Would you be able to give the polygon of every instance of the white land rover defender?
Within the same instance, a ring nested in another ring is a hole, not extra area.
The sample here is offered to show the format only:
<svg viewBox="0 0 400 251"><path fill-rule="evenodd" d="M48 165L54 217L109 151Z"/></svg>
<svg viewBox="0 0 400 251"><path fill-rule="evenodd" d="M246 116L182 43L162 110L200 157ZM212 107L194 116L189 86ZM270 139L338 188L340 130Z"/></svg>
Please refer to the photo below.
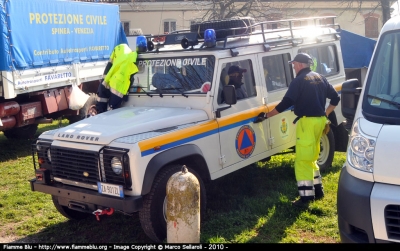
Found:
<svg viewBox="0 0 400 251"><path fill-rule="evenodd" d="M179 31L163 36L163 42L154 45L151 38L140 37L136 44L142 49L146 45L146 51L139 53L137 64L139 69L129 93L129 100L125 102L123 107L94 116L68 126L43 133L36 141L33 152L36 178L31 181L32 190L51 194L56 209L67 218L77 220L93 216L93 211L109 209L129 214L138 211L141 224L146 234L154 241L162 241L166 236L166 223L164 215L164 204L167 180L184 165L199 179L201 195L201 211L205 212L206 200L205 182L219 178L255 162L266 159L287 149L295 149L295 115L290 109L260 123L254 123L258 114L272 110L282 98L295 74L288 63L298 52L306 52L314 58L313 69L325 76L338 92L345 78L338 32L334 29L337 25L327 23L333 16L257 23L250 17L193 24L189 31ZM318 162L321 168L328 168L331 164L335 150L346 151L348 137L339 108L330 115L332 130L321 138L321 154ZM234 88L228 85L228 71L233 64L245 70L243 81L247 98L237 99ZM298 24L311 24L301 28Z"/></svg>

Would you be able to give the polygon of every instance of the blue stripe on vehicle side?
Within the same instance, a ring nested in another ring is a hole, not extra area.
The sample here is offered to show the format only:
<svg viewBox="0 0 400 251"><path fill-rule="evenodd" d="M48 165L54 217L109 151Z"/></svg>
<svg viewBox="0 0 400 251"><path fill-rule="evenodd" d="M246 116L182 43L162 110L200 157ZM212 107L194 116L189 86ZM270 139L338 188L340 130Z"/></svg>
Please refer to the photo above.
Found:
<svg viewBox="0 0 400 251"><path fill-rule="evenodd" d="M161 146L161 148L157 150L151 149L140 152L142 157L149 155L162 151L178 146L184 144L215 134L219 132L226 131L230 129L244 125L253 122L255 118L250 118L252 119L248 119L237 122L223 127L211 130L210 131L199 134L183 139L175 141L172 142Z"/></svg>
<svg viewBox="0 0 400 251"><path fill-rule="evenodd" d="M180 145L188 143L192 141L200 139L214 134L218 133L218 129L215 129L213 130L199 134L180 140L175 141L161 146L162 147L158 150L151 149L141 152L141 155L142 157L153 154L157 152L163 151Z"/></svg>
<svg viewBox="0 0 400 251"><path fill-rule="evenodd" d="M256 118L251 118L249 119L243 120L226 126L224 126L220 128L220 132L232 129L233 128L241 126L247 124L252 123L255 119Z"/></svg>

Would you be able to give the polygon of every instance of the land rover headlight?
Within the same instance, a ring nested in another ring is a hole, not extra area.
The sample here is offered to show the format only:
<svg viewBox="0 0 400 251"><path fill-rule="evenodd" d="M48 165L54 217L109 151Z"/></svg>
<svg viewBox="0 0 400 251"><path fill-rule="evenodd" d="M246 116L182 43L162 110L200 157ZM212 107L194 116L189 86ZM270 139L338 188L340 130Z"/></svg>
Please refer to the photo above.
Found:
<svg viewBox="0 0 400 251"><path fill-rule="evenodd" d="M111 160L111 165L112 169L115 174L120 175L122 171L122 163L120 158L118 157L113 157Z"/></svg>
<svg viewBox="0 0 400 251"><path fill-rule="evenodd" d="M376 140L375 138L365 135L361 130L359 126L359 121L357 120L354 124L350 137L349 147L347 156L347 160L350 165L354 168L359 169L359 170L372 173L373 171L374 155Z"/></svg>

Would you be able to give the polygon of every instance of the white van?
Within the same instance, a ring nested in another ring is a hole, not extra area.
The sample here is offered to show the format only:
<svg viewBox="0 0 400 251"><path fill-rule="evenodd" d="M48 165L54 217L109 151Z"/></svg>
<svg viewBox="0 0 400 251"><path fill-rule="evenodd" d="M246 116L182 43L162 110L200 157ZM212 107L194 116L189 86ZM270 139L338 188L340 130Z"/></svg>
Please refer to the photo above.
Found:
<svg viewBox="0 0 400 251"><path fill-rule="evenodd" d="M333 17L316 17L295 20L282 20L255 24L253 19L249 18L211 21L193 25L190 31L176 32L156 38L165 41L144 48L149 50L139 53L137 63L139 69L129 93L129 99L121 108L102 113L65 127L43 133L36 142L33 152L36 178L31 181L32 190L52 195L53 202L58 211L69 219L79 220L89 217L95 218L93 214L108 208L128 214L138 212L141 224L146 234L154 241L163 241L166 235L165 206L167 180L184 165L199 179L201 195L201 213L206 211L206 192L204 183L214 180L259 161L265 161L287 149L294 150L296 140L295 133L296 129L292 122L296 117L291 108L260 123L254 123L259 113L271 111L280 102L296 73L288 63L299 52L308 52L315 61L314 70L324 75L339 93L345 78L340 43L340 36L336 30L337 25L325 22ZM318 162L321 169L330 168L335 151L345 151L348 140L347 132L343 125L344 118L339 108L328 117L332 122L332 130L321 138L321 151ZM228 84L230 67L247 69L243 76L243 83L248 97L237 98L234 87ZM142 38L138 45L153 38ZM311 26L301 27L303 23Z"/></svg>
<svg viewBox="0 0 400 251"><path fill-rule="evenodd" d="M342 242L372 243L381 242L400 242L400 106L400 17L396 17L389 20L382 28L369 68L365 82L361 88L357 80L350 80L344 83L342 89L342 111L347 120L354 121L350 132L346 163L341 172L338 189L337 205L339 229Z"/></svg>

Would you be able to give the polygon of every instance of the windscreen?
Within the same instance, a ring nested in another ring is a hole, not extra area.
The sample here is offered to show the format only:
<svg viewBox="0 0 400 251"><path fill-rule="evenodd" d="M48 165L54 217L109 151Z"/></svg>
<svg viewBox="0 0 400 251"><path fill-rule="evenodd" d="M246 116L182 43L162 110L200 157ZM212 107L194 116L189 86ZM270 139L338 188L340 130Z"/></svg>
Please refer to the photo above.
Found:
<svg viewBox="0 0 400 251"><path fill-rule="evenodd" d="M364 101L363 104L363 109L373 117L379 118L380 117L384 117L386 121L391 118L398 120L400 117L400 51L400 32L398 31L382 35L375 53L369 76L367 81Z"/></svg>
<svg viewBox="0 0 400 251"><path fill-rule="evenodd" d="M136 64L138 65L139 72L135 74L133 83L130 89L130 93L139 93L143 92L148 93L175 94L183 93L188 94L205 94L210 90L215 66L215 60L214 56L199 56L195 57L170 57L146 59L138 59Z"/></svg>

